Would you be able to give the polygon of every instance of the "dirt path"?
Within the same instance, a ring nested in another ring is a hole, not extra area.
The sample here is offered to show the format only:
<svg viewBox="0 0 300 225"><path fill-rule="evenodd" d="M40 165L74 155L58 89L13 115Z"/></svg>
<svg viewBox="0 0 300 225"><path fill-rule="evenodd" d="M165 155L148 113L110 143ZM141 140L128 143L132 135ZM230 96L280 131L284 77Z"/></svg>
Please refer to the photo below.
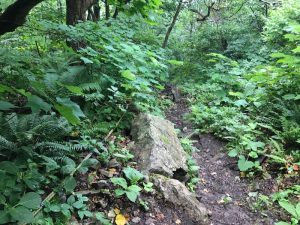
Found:
<svg viewBox="0 0 300 225"><path fill-rule="evenodd" d="M249 191L253 191L249 180L241 179L238 171L234 169L235 162L227 156L224 150L225 143L211 135L206 134L195 137L195 141L194 145L201 151L195 153L194 157L197 161L200 168L199 174L201 181L197 188L196 193L199 197L199 199L211 212L210 220L212 225L270 225L275 223L269 218L261 218L259 214L252 211L249 206L248 195ZM183 131L183 136L187 135L193 131L193 127L191 123L185 121L184 116L188 111L188 106L184 99L180 99L167 113L167 118L175 124L175 127Z"/></svg>

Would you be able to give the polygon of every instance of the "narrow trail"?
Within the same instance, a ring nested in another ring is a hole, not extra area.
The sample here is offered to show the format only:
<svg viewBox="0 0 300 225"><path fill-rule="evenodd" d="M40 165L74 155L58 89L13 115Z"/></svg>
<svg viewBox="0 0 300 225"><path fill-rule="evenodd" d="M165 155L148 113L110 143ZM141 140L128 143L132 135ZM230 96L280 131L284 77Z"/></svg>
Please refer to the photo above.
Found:
<svg viewBox="0 0 300 225"><path fill-rule="evenodd" d="M259 213L256 213L251 210L249 205L248 196L249 191L253 191L252 183L249 180L240 178L238 171L233 168L235 164L234 159L229 158L224 150L225 143L221 141L212 135L208 134L198 135L194 138L195 141L194 146L201 150L193 155L197 162L200 168L199 175L201 180L196 190L196 193L199 199L211 212L210 220L212 225L270 225L275 223L271 218L266 217L262 218ZM184 116L189 110L186 100L182 98L170 108L166 114L168 119L174 123L176 128L180 129L182 133L181 135L185 136L193 132L193 128L192 124L184 120Z"/></svg>

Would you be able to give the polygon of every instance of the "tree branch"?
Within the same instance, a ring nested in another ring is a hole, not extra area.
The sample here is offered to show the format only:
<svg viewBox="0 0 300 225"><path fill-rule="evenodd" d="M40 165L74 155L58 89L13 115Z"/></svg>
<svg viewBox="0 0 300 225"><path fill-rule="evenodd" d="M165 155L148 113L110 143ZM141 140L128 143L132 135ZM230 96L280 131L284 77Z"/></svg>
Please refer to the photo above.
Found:
<svg viewBox="0 0 300 225"><path fill-rule="evenodd" d="M32 8L33 8L38 4L44 0L18 0L9 6L7 8L0 16L0 35L2 35L8 32L14 32L17 27L21 26L25 23L27 15L28 15Z"/></svg>

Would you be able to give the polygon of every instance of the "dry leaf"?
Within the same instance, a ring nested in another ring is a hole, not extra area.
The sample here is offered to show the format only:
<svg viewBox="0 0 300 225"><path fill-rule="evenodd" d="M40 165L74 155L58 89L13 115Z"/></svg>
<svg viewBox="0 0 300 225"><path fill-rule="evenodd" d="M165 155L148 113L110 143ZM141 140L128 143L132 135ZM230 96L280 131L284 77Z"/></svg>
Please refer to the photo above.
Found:
<svg viewBox="0 0 300 225"><path fill-rule="evenodd" d="M120 211L117 207L116 209L115 207L114 212L116 215L120 214Z"/></svg>
<svg viewBox="0 0 300 225"><path fill-rule="evenodd" d="M118 214L116 217L115 221L116 225L125 225L127 222L126 218L121 214Z"/></svg>

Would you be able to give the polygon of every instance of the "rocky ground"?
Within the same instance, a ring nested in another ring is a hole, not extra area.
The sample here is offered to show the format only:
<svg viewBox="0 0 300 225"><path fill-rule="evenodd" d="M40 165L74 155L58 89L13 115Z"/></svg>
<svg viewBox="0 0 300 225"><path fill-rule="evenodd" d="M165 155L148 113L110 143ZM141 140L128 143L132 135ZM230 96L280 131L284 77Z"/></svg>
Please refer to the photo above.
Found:
<svg viewBox="0 0 300 225"><path fill-rule="evenodd" d="M200 168L199 173L200 181L195 191L195 197L187 195L187 190L184 185L178 181L173 179L171 175L165 175L170 178L162 179L158 187L169 189L166 195L161 189L156 192L142 195L141 198L148 205L136 204L132 204L125 198L115 198L110 192L106 193L88 193L92 200L91 209L103 212L113 220L116 215L116 210L123 214L131 225L174 225L178 224L183 225L224 225L269 225L274 224L274 220L277 216L268 212L262 212L252 207L255 202L249 196L249 192L259 192L267 194L274 192L277 189L275 180L271 178L266 180L262 179L253 180L241 178L240 174L236 167L236 163L233 159L228 157L225 151L225 143L212 135L208 134L195 134L193 125L185 120L184 118L189 109L185 99L181 98L176 101L166 114L167 119L174 123L176 128L182 132L178 135L184 137L190 135L194 142L194 146L200 151L195 152L193 156ZM117 175L121 173L122 167L109 167L101 168L96 178L98 187L101 180L100 185L107 189L111 189L114 187L106 180L109 175L100 171L110 171ZM87 190L91 188L85 185L87 177L81 177L82 181L81 190ZM170 138L168 133L167 136L162 138L162 142L168 142ZM208 214L208 220L202 218L204 212ZM140 149L144 149L148 146L138 145ZM141 155L142 158L147 159L147 156ZM157 165L149 165L155 169ZM183 200L182 196L189 196ZM160 130L159 124L156 128ZM196 221L199 214L200 219ZM154 151L161 151L158 148ZM202 208L204 205L207 211ZM88 220L86 224L91 224Z"/></svg>

